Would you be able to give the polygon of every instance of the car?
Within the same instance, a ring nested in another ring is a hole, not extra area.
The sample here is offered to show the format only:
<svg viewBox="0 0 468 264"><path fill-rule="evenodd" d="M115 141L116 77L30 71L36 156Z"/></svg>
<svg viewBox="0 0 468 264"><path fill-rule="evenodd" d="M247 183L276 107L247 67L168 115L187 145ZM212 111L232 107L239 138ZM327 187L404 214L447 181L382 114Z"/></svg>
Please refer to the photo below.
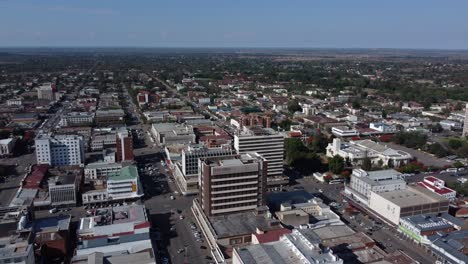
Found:
<svg viewBox="0 0 468 264"><path fill-rule="evenodd" d="M180 254L181 253L185 251L183 248L181 248L176 252Z"/></svg>
<svg viewBox="0 0 468 264"><path fill-rule="evenodd" d="M171 195L170 198L171 200L175 200L175 197Z"/></svg>
<svg viewBox="0 0 468 264"><path fill-rule="evenodd" d="M183 220L184 218L183 214L182 216L181 214L179 217L180 220Z"/></svg>
<svg viewBox="0 0 468 264"><path fill-rule="evenodd" d="M48 212L52 214L57 212L59 210L57 208L53 208L49 210L50 211Z"/></svg>

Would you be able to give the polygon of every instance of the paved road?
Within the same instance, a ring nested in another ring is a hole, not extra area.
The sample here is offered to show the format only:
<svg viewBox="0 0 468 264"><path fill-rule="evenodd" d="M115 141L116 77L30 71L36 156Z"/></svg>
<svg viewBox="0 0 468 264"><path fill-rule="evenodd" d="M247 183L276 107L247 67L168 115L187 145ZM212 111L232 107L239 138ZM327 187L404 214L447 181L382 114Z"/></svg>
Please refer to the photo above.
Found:
<svg viewBox="0 0 468 264"><path fill-rule="evenodd" d="M385 144L389 147L395 149L404 151L409 153L414 157L416 157L418 161L422 162L424 165L429 166L434 166L438 167L451 166L452 162L448 162L447 160L433 156L424 152L409 148L390 142L386 143Z"/></svg>

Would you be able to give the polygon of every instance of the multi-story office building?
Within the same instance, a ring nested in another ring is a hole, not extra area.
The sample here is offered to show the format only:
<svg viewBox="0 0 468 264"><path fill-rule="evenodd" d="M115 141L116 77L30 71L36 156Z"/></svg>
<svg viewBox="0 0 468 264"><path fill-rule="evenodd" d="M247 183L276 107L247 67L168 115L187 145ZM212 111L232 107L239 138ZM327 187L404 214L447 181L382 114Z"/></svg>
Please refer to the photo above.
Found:
<svg viewBox="0 0 468 264"><path fill-rule="evenodd" d="M46 83L37 88L37 95L39 100L44 100L53 101L56 99L55 96L56 89L55 84L50 83Z"/></svg>
<svg viewBox="0 0 468 264"><path fill-rule="evenodd" d="M99 134L93 135L91 141L90 146L92 151L97 151L102 150L105 148L115 148L116 146L116 135L115 131L110 131L108 132L103 134Z"/></svg>
<svg viewBox="0 0 468 264"><path fill-rule="evenodd" d="M73 112L65 115L61 117L60 124L60 125L65 127L74 126L88 126L93 124L94 118L94 114L93 114L86 112Z"/></svg>
<svg viewBox="0 0 468 264"><path fill-rule="evenodd" d="M121 109L111 109L109 110L97 110L96 113L95 120L97 125L100 126L116 125L120 125L125 123L124 116L125 118L125 112Z"/></svg>
<svg viewBox="0 0 468 264"><path fill-rule="evenodd" d="M207 158L199 160L201 169L200 176L200 197L201 207L205 214L208 216L254 210L258 207L265 204L267 161L257 153L249 153L247 154L228 156L217 158Z"/></svg>
<svg viewBox="0 0 468 264"><path fill-rule="evenodd" d="M116 144L117 150L116 155L116 159L118 162L123 161L133 161L134 157L133 152L133 140L131 135L127 129L126 127L122 127L117 131L116 140Z"/></svg>
<svg viewBox="0 0 468 264"><path fill-rule="evenodd" d="M180 144L188 144L195 143L196 137L193 128L193 126L189 125L185 125L173 123L160 123L156 124L153 124L151 130L158 143L167 145Z"/></svg>
<svg viewBox="0 0 468 264"><path fill-rule="evenodd" d="M372 191L378 193L406 189L406 183L402 177L401 173L395 170L389 169L390 170L370 171L368 172L361 169L355 169L351 175L350 184L345 187L345 194L349 195L354 199L367 206L370 198L370 194Z"/></svg>
<svg viewBox="0 0 468 264"><path fill-rule="evenodd" d="M0 237L0 263L16 263L33 264L35 263L34 250L34 246L30 242L29 235L22 235L16 231L12 235L4 236Z"/></svg>
<svg viewBox="0 0 468 264"><path fill-rule="evenodd" d="M82 170L79 169L75 170L71 170L64 173L60 172L55 176L50 177L48 180L48 184L50 203L53 206L65 206L76 205L77 199L77 193L80 187L80 183L82 178Z"/></svg>
<svg viewBox="0 0 468 264"><path fill-rule="evenodd" d="M268 163L267 180L267 186L269 190L279 190L283 188L281 187L289 182L283 174L284 150L284 136L276 132L272 128L252 127L244 127L243 129L238 131L234 138L234 146L237 152L240 154L251 152L256 152L266 159Z"/></svg>
<svg viewBox="0 0 468 264"><path fill-rule="evenodd" d="M8 139L4 139L0 140L0 158L9 157L13 155L13 150L16 142L16 138L6 138Z"/></svg>
<svg viewBox="0 0 468 264"><path fill-rule="evenodd" d="M229 147L219 148L207 148L201 145L193 144L182 150L181 161L176 163L174 175L176 182L184 195L193 194L198 193L198 177L200 170L199 163L199 159L213 157L220 157L235 154L233 149Z"/></svg>
<svg viewBox="0 0 468 264"><path fill-rule="evenodd" d="M84 150L84 140L82 136L74 135L59 135L45 134L41 133L36 137L35 144L37 163L40 164L47 164L53 166L82 165L85 159Z"/></svg>
<svg viewBox="0 0 468 264"><path fill-rule="evenodd" d="M85 182L93 182L98 185L102 185L109 175L119 173L123 166L119 163L117 163L95 162L97 163L91 163L85 166L84 170Z"/></svg>

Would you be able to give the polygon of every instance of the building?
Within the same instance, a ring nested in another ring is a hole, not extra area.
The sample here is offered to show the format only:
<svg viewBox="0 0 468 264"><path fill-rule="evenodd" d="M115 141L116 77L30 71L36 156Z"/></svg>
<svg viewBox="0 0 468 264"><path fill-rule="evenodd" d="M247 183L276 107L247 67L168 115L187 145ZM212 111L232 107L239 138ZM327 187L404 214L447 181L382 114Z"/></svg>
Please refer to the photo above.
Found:
<svg viewBox="0 0 468 264"><path fill-rule="evenodd" d="M56 100L56 95L55 97L56 89L55 84L49 83L45 83L37 88L37 96L39 100L45 100L52 101Z"/></svg>
<svg viewBox="0 0 468 264"><path fill-rule="evenodd" d="M270 190L281 190L283 185L288 184L288 179L283 174L284 150L284 136L276 132L271 128L253 127L245 127L241 130L238 130L237 134L234 137L234 146L237 152L240 154L251 152L256 152L266 159L268 163L267 178L267 188Z"/></svg>
<svg viewBox="0 0 468 264"><path fill-rule="evenodd" d="M128 200L137 199L143 196L143 190L140 184L138 172L136 166L130 165L122 168L119 173L113 174L108 174L107 185L107 189L108 195L110 200L114 201L123 200Z"/></svg>
<svg viewBox="0 0 468 264"><path fill-rule="evenodd" d="M50 203L51 206L72 206L76 205L77 201L78 192L80 191L82 178L82 170L78 168L74 169L70 168L65 170L59 169L52 170L52 169L49 170L48 187Z"/></svg>
<svg viewBox="0 0 468 264"><path fill-rule="evenodd" d="M264 158L255 153L249 153L235 156L227 156L215 158L208 158L200 159L200 203L205 215L209 216L255 210L259 206L265 205L266 180L267 164Z"/></svg>
<svg viewBox="0 0 468 264"><path fill-rule="evenodd" d="M398 230L402 232L408 237L419 243L428 245L430 242L427 238L439 232L449 233L456 229L452 224L452 222L464 222L446 213L444 213L439 215L433 214L418 215L405 217L401 218Z"/></svg>
<svg viewBox="0 0 468 264"><path fill-rule="evenodd" d="M443 213L448 212L449 201L446 199L420 186L409 186L405 189L379 193L371 191L369 202L369 208L372 212L381 217L383 221L395 226L399 225L401 216L402 217L424 214Z"/></svg>
<svg viewBox="0 0 468 264"><path fill-rule="evenodd" d="M12 99L8 99L6 102L8 106L21 106L22 104L22 98L10 98Z"/></svg>
<svg viewBox="0 0 468 264"><path fill-rule="evenodd" d="M118 129L116 137L116 146L117 150L116 155L116 160L117 162L126 161L133 161L134 157L133 150L133 139L126 127L121 127L123 128Z"/></svg>
<svg viewBox="0 0 468 264"><path fill-rule="evenodd" d="M359 136L359 131L355 130L357 129L346 127L348 126L339 126L337 127L332 127L331 132L332 130L332 134L338 137L354 137Z"/></svg>
<svg viewBox="0 0 468 264"><path fill-rule="evenodd" d="M232 264L268 264L266 263L291 264L299 263L310 264L320 263L327 264L339 264L344 263L342 259L335 255L332 250L326 248L322 248L320 244L320 240L305 236L298 230L294 230L291 234L284 234L279 241L270 243L250 245L244 247L236 248L233 253Z"/></svg>
<svg viewBox="0 0 468 264"><path fill-rule="evenodd" d="M4 139L0 140L0 158L11 157L13 154L14 149L16 141L16 138L6 138L8 139Z"/></svg>
<svg viewBox="0 0 468 264"><path fill-rule="evenodd" d="M429 247L433 256L437 258L442 263L458 263L456 264L468 263L468 243L467 239L468 235L468 230L461 230L448 233L442 233L444 232L437 233L429 237L428 238L430 242Z"/></svg>
<svg viewBox="0 0 468 264"><path fill-rule="evenodd" d="M102 185L103 185L109 175L119 173L122 168L122 164L118 163L94 162L96 163L91 163L85 166L84 171L85 183L91 182L95 182L95 184Z"/></svg>
<svg viewBox="0 0 468 264"><path fill-rule="evenodd" d="M53 166L82 165L85 161L84 148L84 140L82 136L74 135L56 135L40 133L35 140L35 146L37 162L39 164L47 164Z"/></svg>
<svg viewBox="0 0 468 264"><path fill-rule="evenodd" d="M82 126L89 126L93 124L94 118L94 114L93 114L86 112L71 112L61 117L60 124L59 122L60 125L65 127Z"/></svg>
<svg viewBox="0 0 468 264"><path fill-rule="evenodd" d="M120 256L125 256L128 258L123 258L124 263L154 263L154 253L150 237L150 224L144 205L135 205L111 207L109 208L97 209L92 216L80 219L77 232L77 245L75 255L72 260L72 263L84 263L78 261L84 261L89 260L89 256L98 252L102 253L103 257ZM135 254L147 252L152 260L147 262L126 262Z"/></svg>
<svg viewBox="0 0 468 264"><path fill-rule="evenodd" d="M61 216L57 216L45 218L35 219L33 223L34 242L37 247L36 254L39 262L43 261L47 262L47 260L64 261L70 254L70 233L71 215L63 215Z"/></svg>
<svg viewBox="0 0 468 264"><path fill-rule="evenodd" d="M468 104L467 102L465 112L464 123L462 135L463 136L465 137L468 136Z"/></svg>
<svg viewBox="0 0 468 264"><path fill-rule="evenodd" d="M248 211L240 213L233 213L224 215L206 216L199 203L197 198L193 200L192 212L198 225L208 245L213 258L216 263L223 263L232 257L232 252L234 248L251 244L253 234L273 232L273 230L284 229L278 221L269 217L267 213L268 207L261 207L254 211Z"/></svg>
<svg viewBox="0 0 468 264"><path fill-rule="evenodd" d="M184 195L197 194L198 192L198 178L200 171L199 163L199 159L207 158L212 157L220 157L227 156L235 154L233 149L229 147L217 148L207 148L201 145L191 144L181 151L181 162L176 162L174 174L175 180L181 191Z"/></svg>
<svg viewBox="0 0 468 264"><path fill-rule="evenodd" d="M372 165L380 166L397 167L401 166L411 161L412 157L409 153L400 150L396 150L370 140L361 140L346 142L344 144L340 138L336 138L326 147L327 156L332 157L336 155L348 160L355 166L363 165L363 160L367 158L371 160Z"/></svg>
<svg viewBox="0 0 468 264"><path fill-rule="evenodd" d="M368 128L376 130L382 133L393 133L397 132L397 130L396 126L392 125L393 124L388 124L380 122L376 122L378 123L370 123Z"/></svg>
<svg viewBox="0 0 468 264"><path fill-rule="evenodd" d="M160 123L156 124L153 124L151 130L157 142L160 144L170 145L175 144L189 144L196 142L195 132L194 134L193 126L189 125L185 125L174 123Z"/></svg>
<svg viewBox="0 0 468 264"><path fill-rule="evenodd" d="M119 125L123 125L125 122L125 114L124 110L120 109L112 109L108 110L97 110L96 112L95 119L96 123L98 126Z"/></svg>
<svg viewBox="0 0 468 264"><path fill-rule="evenodd" d="M34 264L35 262L34 251L33 244L30 243L30 236L28 235L13 232L13 234L6 236L0 237L0 263L15 263Z"/></svg>
<svg viewBox="0 0 468 264"><path fill-rule="evenodd" d="M115 148L117 143L116 136L116 132L114 131L109 131L106 133L102 133L96 134L92 136L90 146L92 151L97 151L102 150L108 148Z"/></svg>
<svg viewBox="0 0 468 264"><path fill-rule="evenodd" d="M463 129L463 124L457 121L453 120L443 120L439 121L439 123L444 130L457 130L459 131Z"/></svg>
<svg viewBox="0 0 468 264"><path fill-rule="evenodd" d="M423 187L449 200L454 200L456 197L456 191L451 189L447 187L445 187L445 181L442 180L438 178L431 176L427 176L429 177L425 177L423 181L417 183L418 185Z"/></svg>
<svg viewBox="0 0 468 264"><path fill-rule="evenodd" d="M401 173L395 170L391 169L387 170L371 171L368 172L361 169L354 169L351 177L349 185L345 185L345 194L355 200L358 201L368 207L371 192L375 192L378 193L406 189L406 183L403 178Z"/></svg>

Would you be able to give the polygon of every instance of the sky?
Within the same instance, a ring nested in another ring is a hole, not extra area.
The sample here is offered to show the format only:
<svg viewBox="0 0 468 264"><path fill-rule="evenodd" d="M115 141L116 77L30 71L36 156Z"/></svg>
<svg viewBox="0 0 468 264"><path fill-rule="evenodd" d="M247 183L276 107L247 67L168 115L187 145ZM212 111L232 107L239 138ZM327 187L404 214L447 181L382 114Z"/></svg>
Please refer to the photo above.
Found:
<svg viewBox="0 0 468 264"><path fill-rule="evenodd" d="M271 0L90 0L0 0L0 47L188 47L278 47L301 48L401 48L444 49L468 49L468 0L291 0L287 1Z"/></svg>

